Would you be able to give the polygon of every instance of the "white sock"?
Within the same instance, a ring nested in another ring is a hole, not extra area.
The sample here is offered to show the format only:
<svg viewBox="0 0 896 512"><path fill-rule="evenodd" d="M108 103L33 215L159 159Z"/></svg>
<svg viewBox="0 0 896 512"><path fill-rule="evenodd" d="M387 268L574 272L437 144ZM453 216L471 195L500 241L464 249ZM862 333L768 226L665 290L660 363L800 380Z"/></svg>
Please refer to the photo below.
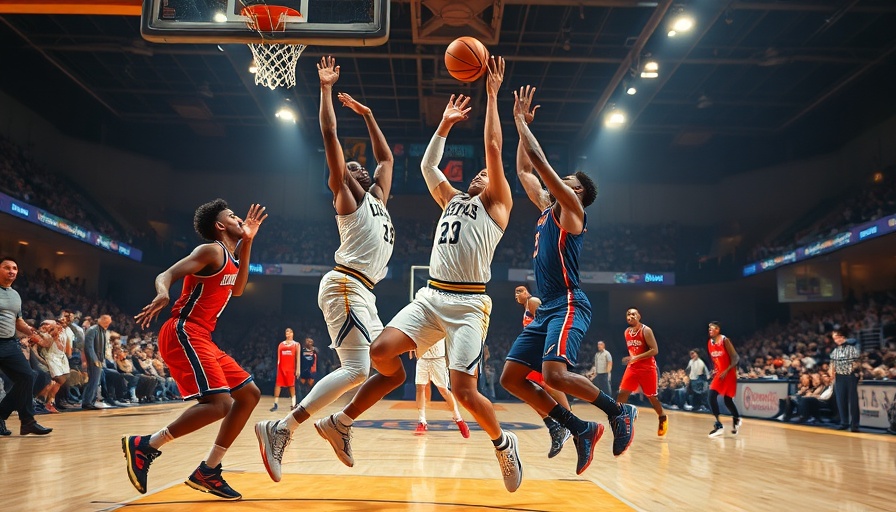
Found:
<svg viewBox="0 0 896 512"><path fill-rule="evenodd" d="M217 467L221 462L227 450L228 449L219 445L215 444L212 448L206 460L206 465L211 468Z"/></svg>
<svg viewBox="0 0 896 512"><path fill-rule="evenodd" d="M161 430L153 434L150 438L149 444L153 449L158 449L165 444L175 439L170 433L167 427L166 427Z"/></svg>
<svg viewBox="0 0 896 512"><path fill-rule="evenodd" d="M334 415L334 419L339 423L347 427L353 425L353 419L346 414L342 411L340 411Z"/></svg>
<svg viewBox="0 0 896 512"><path fill-rule="evenodd" d="M295 408L296 404L296 397L293 393L293 395L290 395L291 407L291 408Z"/></svg>
<svg viewBox="0 0 896 512"><path fill-rule="evenodd" d="M459 412L456 402L455 401L455 406L453 412L453 419L457 422L464 420Z"/></svg>
<svg viewBox="0 0 896 512"><path fill-rule="evenodd" d="M278 396L274 398L274 400L273 404L276 406L278 405L279 397L280 396Z"/></svg>
<svg viewBox="0 0 896 512"><path fill-rule="evenodd" d="M295 418L291 412L282 420L278 426L278 428L285 428L292 432L296 430L300 424Z"/></svg>
<svg viewBox="0 0 896 512"><path fill-rule="evenodd" d="M421 423L425 424L427 423L425 415L425 410L419 408L418 413L418 422Z"/></svg>

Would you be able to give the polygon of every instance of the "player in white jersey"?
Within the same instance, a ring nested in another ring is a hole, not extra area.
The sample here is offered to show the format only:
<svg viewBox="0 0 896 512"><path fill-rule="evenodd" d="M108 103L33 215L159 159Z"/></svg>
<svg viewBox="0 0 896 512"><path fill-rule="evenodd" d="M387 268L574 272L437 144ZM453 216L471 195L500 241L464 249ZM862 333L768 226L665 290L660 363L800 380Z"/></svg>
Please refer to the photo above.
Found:
<svg viewBox="0 0 896 512"><path fill-rule="evenodd" d="M433 241L428 285L417 292L415 299L397 314L371 346L371 360L378 372L363 384L351 402L340 412L316 423L319 433L328 440L342 462L349 466L354 464L351 448L351 425L356 418L393 390L402 385L406 377L399 355L412 350L423 352L445 337L451 386L457 400L468 410L494 443L506 487L511 493L519 487L522 477L515 434L501 430L492 405L477 389L477 375L492 304L484 285L490 278L490 266L495 247L507 225L512 205L511 190L503 169L501 154L502 137L497 108L497 94L503 80L504 60L492 57L488 63L485 139L486 167L475 176L465 194L455 189L437 167L443 154L445 138L454 124L469 117L469 97L452 95L439 126L424 155L421 169L431 195L443 210Z"/></svg>
<svg viewBox="0 0 896 512"><path fill-rule="evenodd" d="M418 411L418 421L415 431L415 435L424 435L428 429L428 423L426 417L426 404L430 397L431 392L430 383L434 384L452 412L452 416L463 438L469 438L470 432L466 423L462 418L458 409L457 403L452 393L448 388L449 379L444 339L440 340L427 351L419 354L414 351L409 352L411 359L417 357L415 372L415 399Z"/></svg>
<svg viewBox="0 0 896 512"><path fill-rule="evenodd" d="M329 170L328 186L333 193L341 244L335 255L336 267L322 278L319 289L318 303L324 315L331 339L331 347L337 351L342 366L320 380L301 401L284 419L258 422L255 429L265 467L274 481L280 481L283 453L295 430L312 415L364 381L370 373L370 344L384 328L378 314L373 288L386 274L394 243L394 228L386 206L392 183L393 155L369 108L359 103L346 93L338 93L338 99L347 107L363 117L367 125L377 166L372 179L360 162L345 162L336 130L336 119L331 90L339 77L340 68L332 57L323 57L318 65L321 88L320 122Z"/></svg>

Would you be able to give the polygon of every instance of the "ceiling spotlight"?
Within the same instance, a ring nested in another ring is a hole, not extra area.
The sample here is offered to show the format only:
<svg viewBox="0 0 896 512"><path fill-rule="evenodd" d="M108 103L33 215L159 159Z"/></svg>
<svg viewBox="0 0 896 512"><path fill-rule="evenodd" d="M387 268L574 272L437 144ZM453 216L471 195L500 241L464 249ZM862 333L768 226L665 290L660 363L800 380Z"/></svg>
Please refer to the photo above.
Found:
<svg viewBox="0 0 896 512"><path fill-rule="evenodd" d="M679 33L686 32L692 29L695 23L693 18L683 15L674 20L672 27L673 30Z"/></svg>
<svg viewBox="0 0 896 512"><path fill-rule="evenodd" d="M628 87L626 91L626 94L630 95L634 95L637 93L637 89L634 87Z"/></svg>
<svg viewBox="0 0 896 512"><path fill-rule="evenodd" d="M28 246L29 244L29 242L22 240L21 239L18 243L23 246Z"/></svg>
<svg viewBox="0 0 896 512"><path fill-rule="evenodd" d="M56 251L56 255L63 255L66 254L62 251Z"/></svg>
<svg viewBox="0 0 896 512"><path fill-rule="evenodd" d="M227 16L222 12L216 12L213 17L214 22L222 23L227 22Z"/></svg>
<svg viewBox="0 0 896 512"><path fill-rule="evenodd" d="M678 33L674 30L670 30L667 34L668 37L675 37L677 34Z"/></svg>
<svg viewBox="0 0 896 512"><path fill-rule="evenodd" d="M658 78L658 63L655 61L648 61L643 65L643 70L640 74L641 78Z"/></svg>
<svg viewBox="0 0 896 512"><path fill-rule="evenodd" d="M275 115L278 118L283 121L290 121L295 124L297 122L297 118L294 112L289 109L284 107L277 111Z"/></svg>
<svg viewBox="0 0 896 512"><path fill-rule="evenodd" d="M619 110L612 110L606 117L605 122L605 126L612 128L616 128L620 127L624 125L626 120L625 114Z"/></svg>

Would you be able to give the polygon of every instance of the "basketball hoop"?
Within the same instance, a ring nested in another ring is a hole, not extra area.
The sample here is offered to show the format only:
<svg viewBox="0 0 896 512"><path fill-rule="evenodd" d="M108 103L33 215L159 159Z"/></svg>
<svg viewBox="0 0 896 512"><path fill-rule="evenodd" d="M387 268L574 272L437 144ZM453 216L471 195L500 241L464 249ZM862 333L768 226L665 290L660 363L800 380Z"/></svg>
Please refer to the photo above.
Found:
<svg viewBox="0 0 896 512"><path fill-rule="evenodd" d="M257 4L242 8L241 15L245 17L247 26L252 30L257 31L263 40L259 43L248 43L249 48L252 52L257 70L255 74L255 84L267 87L272 90L282 86L289 88L295 86L296 81L295 70L297 62L306 45L302 44L270 43L265 41L265 33L285 32L287 22L300 22L304 20L300 12L284 6Z"/></svg>

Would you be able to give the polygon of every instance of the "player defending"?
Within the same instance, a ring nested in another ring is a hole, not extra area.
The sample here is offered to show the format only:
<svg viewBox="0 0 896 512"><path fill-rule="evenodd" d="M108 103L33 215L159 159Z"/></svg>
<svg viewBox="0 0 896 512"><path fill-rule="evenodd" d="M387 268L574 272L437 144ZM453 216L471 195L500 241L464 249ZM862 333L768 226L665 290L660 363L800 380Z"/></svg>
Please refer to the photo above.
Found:
<svg viewBox="0 0 896 512"><path fill-rule="evenodd" d="M590 301L578 285L578 264L586 223L585 208L595 201L597 189L592 180L581 171L561 179L548 162L538 142L528 127L538 106L531 107L535 88L527 86L515 93L514 120L520 137L517 168L518 176L529 198L543 212L536 225L535 247L533 256L535 281L543 302L534 321L523 330L509 351L501 378L501 385L544 415L549 415L573 433L578 455L576 473L581 474L590 465L595 445L603 433L603 425L582 420L560 405L539 386L525 378L531 370L540 370L550 387L594 404L608 415L614 431L613 454L620 456L631 444L636 409L629 405L618 404L585 377L568 370L575 365L578 349L591 321ZM548 189L544 190L532 171L533 167Z"/></svg>
<svg viewBox="0 0 896 512"><path fill-rule="evenodd" d="M709 339L707 346L709 355L713 363L713 377L708 398L711 411L716 420L709 437L718 437L724 434L724 427L719 418L720 412L718 401L718 396L723 395L726 406L733 415L733 424L732 435L737 435L742 422L741 418L733 400L737 387L737 372L736 368L739 358L730 339L720 333L720 323L716 321L711 321L708 326Z"/></svg>
<svg viewBox="0 0 896 512"><path fill-rule="evenodd" d="M542 415L542 419L549 431L551 438L551 446L547 458L552 458L559 454L566 441L572 437L570 431L548 415ZM524 328L534 320L537 309L541 304L541 300L531 294L527 286L521 285L515 288L514 293L516 301L524 307L524 312L522 322ZM572 410L565 394L551 388L546 384L540 371L533 370L527 375L527 379L539 385L559 404L568 410Z"/></svg>
<svg viewBox="0 0 896 512"><path fill-rule="evenodd" d="M274 401L270 412L278 411L278 402L282 386L287 388L290 396L291 408L295 407L296 402L295 385L297 370L297 359L298 345L294 340L294 331L290 328L286 328L285 333L286 339L278 345L277 362L277 373L274 391Z"/></svg>
<svg viewBox="0 0 896 512"><path fill-rule="evenodd" d="M372 179L365 168L357 162L345 162L336 130L336 119L331 90L339 77L339 68L332 57L323 57L317 67L321 86L320 121L329 171L328 186L332 192L341 244L335 255L336 267L322 278L319 289L318 304L324 314L331 340L330 347L336 350L341 366L320 380L301 401L298 407L281 420L259 422L255 428L266 469L273 481L280 481L283 453L295 430L312 415L364 381L370 373L370 343L384 329L378 314L373 288L387 273L386 267L393 251L394 229L386 205L392 185L393 157L386 140L379 128L370 109L343 92L337 96L341 103L365 119L378 165Z"/></svg>
<svg viewBox="0 0 896 512"><path fill-rule="evenodd" d="M512 205L511 189L504 174L501 156L502 138L497 109L497 94L503 80L504 59L492 57L488 62L485 144L486 167L473 178L466 194L453 187L438 167L444 150L445 138L455 123L468 118L470 97L452 95L444 112L442 120L423 157L421 169L430 193L443 210L434 238L430 262L430 278L426 287L419 290L411 303L400 311L371 346L371 360L378 372L363 384L351 402L340 412L316 423L319 433L328 440L342 462L349 466L354 464L351 448L351 426L354 420L390 392L403 384L406 378L400 355L411 350L423 353L444 337L448 356L451 388L458 402L469 411L494 444L506 488L511 493L521 485L522 471L515 435L500 428L492 403L477 391L478 364L481 360L492 303L485 291L485 284L492 277L490 267L495 248L507 226Z"/></svg>
<svg viewBox="0 0 896 512"><path fill-rule="evenodd" d="M626 312L626 320L629 326L624 333L629 356L623 357L622 363L627 364L616 400L620 403L626 403L631 393L636 392L639 387L650 402L659 417L658 436L664 437L668 429L668 419L657 396L658 378L658 368L654 357L658 354L658 346L652 329L640 322L641 316L637 308L629 308Z"/></svg>
<svg viewBox="0 0 896 512"><path fill-rule="evenodd" d="M221 462L226 452L240 432L260 399L260 392L250 375L211 340L218 317L232 296L241 296L248 280L251 246L260 226L267 217L264 207L253 203L244 221L240 219L221 198L198 207L194 216L194 228L203 238L212 242L198 246L187 256L156 277L155 284L157 295L134 319L145 330L169 302L169 290L173 282L184 278L182 293L172 308L172 316L161 327L158 338L160 354L167 364L184 400L197 399L198 403L186 410L171 424L152 435L126 436L121 439L130 481L140 493L146 493L149 466L161 453L160 448L167 443L219 420L223 420L210 453L185 483L192 488L226 499L237 500L243 497L223 480Z"/></svg>
<svg viewBox="0 0 896 512"><path fill-rule="evenodd" d="M446 357L444 340L437 343L418 357L415 370L415 398L418 411L418 423L415 430L415 435L424 435L428 428L426 417L426 404L430 397L430 381L434 384L452 411L452 416L461 434L465 439L470 437L469 429L459 412L456 400L448 387L449 378ZM411 358L417 357L415 351L410 351Z"/></svg>

